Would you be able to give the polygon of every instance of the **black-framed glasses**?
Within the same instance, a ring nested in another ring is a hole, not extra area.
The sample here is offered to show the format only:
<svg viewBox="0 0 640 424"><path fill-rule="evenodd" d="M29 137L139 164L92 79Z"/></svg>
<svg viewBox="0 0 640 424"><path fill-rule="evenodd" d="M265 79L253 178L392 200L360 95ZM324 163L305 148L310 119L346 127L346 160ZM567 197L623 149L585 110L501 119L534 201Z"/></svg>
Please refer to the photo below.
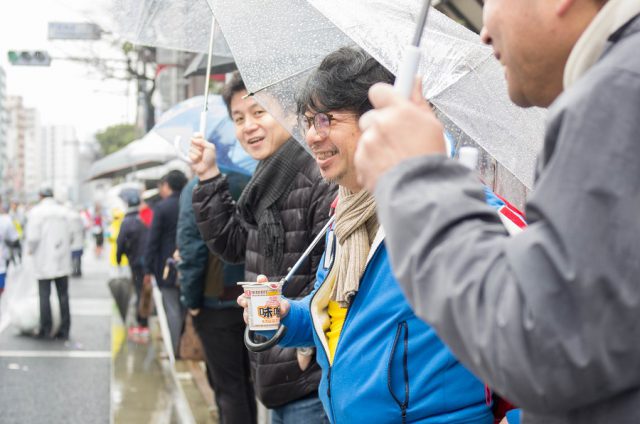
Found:
<svg viewBox="0 0 640 424"><path fill-rule="evenodd" d="M329 135L332 121L335 119L335 115L330 113L324 112L318 112L312 116L308 116L305 114L299 115L298 120L299 125L306 135L312 125L318 135L322 137L326 137ZM357 116L355 113L351 113L350 113L344 115Z"/></svg>

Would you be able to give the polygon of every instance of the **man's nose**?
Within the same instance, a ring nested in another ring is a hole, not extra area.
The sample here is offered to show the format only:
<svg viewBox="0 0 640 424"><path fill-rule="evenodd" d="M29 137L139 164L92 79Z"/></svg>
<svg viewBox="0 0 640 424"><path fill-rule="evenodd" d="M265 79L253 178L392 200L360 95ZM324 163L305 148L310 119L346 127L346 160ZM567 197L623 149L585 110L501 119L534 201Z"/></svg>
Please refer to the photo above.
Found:
<svg viewBox="0 0 640 424"><path fill-rule="evenodd" d="M318 134L313 125L311 125L309 129L307 131L305 135L305 139L308 145L312 150L314 146L315 145L319 143L323 140L323 137Z"/></svg>
<svg viewBox="0 0 640 424"><path fill-rule="evenodd" d="M243 130L246 132L250 132L254 130L257 126L257 121L252 117L246 117L245 120Z"/></svg>

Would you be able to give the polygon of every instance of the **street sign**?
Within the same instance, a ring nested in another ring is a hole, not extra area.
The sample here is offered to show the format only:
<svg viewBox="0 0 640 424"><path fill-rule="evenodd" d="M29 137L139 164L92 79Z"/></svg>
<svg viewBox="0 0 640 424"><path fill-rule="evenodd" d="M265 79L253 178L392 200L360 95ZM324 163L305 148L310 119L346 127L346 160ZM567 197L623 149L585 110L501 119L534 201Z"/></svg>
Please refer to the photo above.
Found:
<svg viewBox="0 0 640 424"><path fill-rule="evenodd" d="M12 65L19 66L50 66L51 58L46 51L9 51L7 55L8 56L8 60Z"/></svg>
<svg viewBox="0 0 640 424"><path fill-rule="evenodd" d="M57 22L48 22L48 40L99 40L103 31L97 24L89 23Z"/></svg>

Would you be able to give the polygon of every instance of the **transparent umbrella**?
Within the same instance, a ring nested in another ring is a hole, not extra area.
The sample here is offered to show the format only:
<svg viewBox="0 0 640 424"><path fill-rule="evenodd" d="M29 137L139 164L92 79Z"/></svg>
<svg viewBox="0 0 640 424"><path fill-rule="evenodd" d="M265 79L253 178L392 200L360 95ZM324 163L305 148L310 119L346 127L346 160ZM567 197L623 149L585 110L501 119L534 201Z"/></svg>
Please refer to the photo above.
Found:
<svg viewBox="0 0 640 424"><path fill-rule="evenodd" d="M211 22L211 11L205 0L112 0L111 14L114 27L113 32L134 44L178 50L204 53L208 52ZM223 57L231 57L229 49L219 29L215 29L214 34L214 54Z"/></svg>
<svg viewBox="0 0 640 424"><path fill-rule="evenodd" d="M359 44L393 73L397 71L403 49L411 39L421 4L421 0L352 0L348 2L333 0L246 0L242 2L227 0L207 0L230 48L249 91L302 142L303 136L296 126L294 93L325 55L343 46ZM489 49L480 42L479 37L437 11L432 9L422 43L422 58L419 71L424 77L425 96L434 104L448 129L460 144L475 144L514 176L519 189L532 186L535 157L542 139L544 114L541 110L519 110L508 98L502 70ZM484 168L492 168L492 163L486 163ZM485 175L494 170L485 169Z"/></svg>

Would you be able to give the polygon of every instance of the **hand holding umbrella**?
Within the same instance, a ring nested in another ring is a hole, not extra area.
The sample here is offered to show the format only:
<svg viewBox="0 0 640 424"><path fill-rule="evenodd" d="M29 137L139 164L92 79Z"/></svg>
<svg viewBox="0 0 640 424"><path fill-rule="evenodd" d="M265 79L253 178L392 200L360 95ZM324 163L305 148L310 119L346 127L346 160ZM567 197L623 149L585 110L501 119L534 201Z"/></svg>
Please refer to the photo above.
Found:
<svg viewBox="0 0 640 424"><path fill-rule="evenodd" d="M369 97L375 109L368 112L360 118L360 126L363 131L355 155L355 164L358 171L359 182L370 192L374 190L379 177L402 161L414 157L430 154L441 154L445 157L447 151L443 134L443 127L422 95L421 79L417 78L410 99L406 99L404 94L385 84L376 84L369 90Z"/></svg>
<svg viewBox="0 0 640 424"><path fill-rule="evenodd" d="M204 139L201 133L195 133L191 140L191 143L189 151L189 158L191 162L193 170L201 181L213 178L219 175L220 173L217 163L216 149L214 144Z"/></svg>

